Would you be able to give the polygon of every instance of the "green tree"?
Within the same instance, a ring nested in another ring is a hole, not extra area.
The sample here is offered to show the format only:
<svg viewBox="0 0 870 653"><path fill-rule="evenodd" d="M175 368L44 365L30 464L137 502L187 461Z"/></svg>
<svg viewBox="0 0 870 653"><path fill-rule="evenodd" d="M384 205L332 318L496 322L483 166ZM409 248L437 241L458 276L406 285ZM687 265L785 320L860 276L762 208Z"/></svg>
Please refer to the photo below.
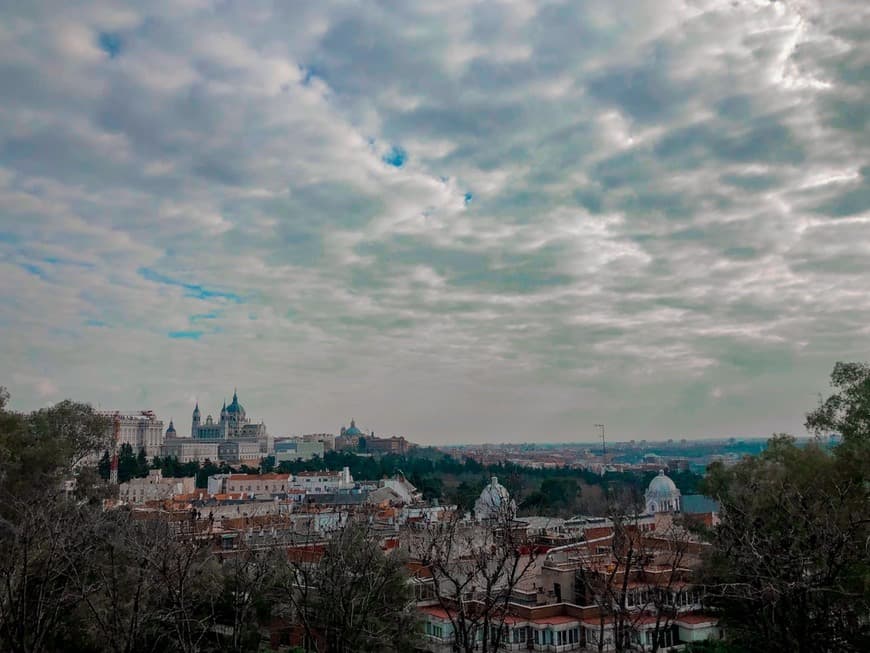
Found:
<svg viewBox="0 0 870 653"><path fill-rule="evenodd" d="M108 481L110 479L111 471L111 457L108 450L105 450L98 463L98 471L99 475L104 481Z"/></svg>
<svg viewBox="0 0 870 653"><path fill-rule="evenodd" d="M133 451L132 446L128 443L122 443L118 450L118 483L124 483L137 476L138 466L137 458Z"/></svg>
<svg viewBox="0 0 870 653"><path fill-rule="evenodd" d="M147 477L149 472L149 466L146 453L144 448L139 450L136 461L136 467L135 476L139 478Z"/></svg>
<svg viewBox="0 0 870 653"><path fill-rule="evenodd" d="M831 384L837 391L820 404L818 408L807 415L806 426L810 431L819 435L836 434L840 435L847 446L866 450L870 443L870 365L863 363L849 363L837 362L831 375Z"/></svg>
<svg viewBox="0 0 870 653"><path fill-rule="evenodd" d="M839 391L808 416L806 425L817 433L840 433L844 441L833 453L814 443L801 448L789 436L775 436L761 456L745 459L731 469L713 464L702 489L721 502L721 523L710 532L712 547L703 571L711 606L720 610L722 621L735 644L744 651L858 651L870 649L870 564L868 560L870 487L867 460L870 390L867 365L837 363L831 382Z"/></svg>
<svg viewBox="0 0 870 653"><path fill-rule="evenodd" d="M207 488L208 484L208 478L216 474L221 473L220 467L207 458L198 472L197 470L195 484L197 488Z"/></svg>
<svg viewBox="0 0 870 653"><path fill-rule="evenodd" d="M261 473L268 474L274 472L275 470L276 461L275 456L271 455L263 458L260 465Z"/></svg>
<svg viewBox="0 0 870 653"><path fill-rule="evenodd" d="M4 501L11 497L21 498L45 494L47 488L55 488L62 479L74 477L86 464L88 460L107 448L111 438L109 420L95 413L89 405L67 401L27 414L6 410L9 396L5 389L0 386L0 495L0 515Z"/></svg>

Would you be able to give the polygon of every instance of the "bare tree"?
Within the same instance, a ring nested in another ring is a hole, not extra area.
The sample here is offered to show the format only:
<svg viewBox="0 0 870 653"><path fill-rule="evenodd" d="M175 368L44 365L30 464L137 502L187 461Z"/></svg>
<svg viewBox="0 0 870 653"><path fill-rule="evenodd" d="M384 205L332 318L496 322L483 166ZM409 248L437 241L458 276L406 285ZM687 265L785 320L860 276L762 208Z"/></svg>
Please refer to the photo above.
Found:
<svg viewBox="0 0 870 653"><path fill-rule="evenodd" d="M279 575L286 611L303 629L305 650L323 653L339 653L412 650L419 636L419 629L404 557L398 552L386 554L380 549L377 536L365 522L351 520L328 533L319 543L312 536L305 545L290 548L284 572Z"/></svg>
<svg viewBox="0 0 870 653"><path fill-rule="evenodd" d="M63 624L78 605L78 594L71 580L76 569L89 565L89 541L81 509L58 497L46 497L38 504L6 496L4 502L6 517L0 519L0 649L24 653L56 650L65 648Z"/></svg>
<svg viewBox="0 0 870 653"><path fill-rule="evenodd" d="M154 539L146 539L140 542L139 555L146 557L158 580L159 593L157 597L158 617L168 628L167 635L175 648L183 653L199 653L214 633L215 617L215 603L222 590L219 564L211 549L210 534L197 531L196 523L192 517L175 525L162 519L152 521L150 533Z"/></svg>
<svg viewBox="0 0 870 653"><path fill-rule="evenodd" d="M665 634L672 626L677 611L672 598L690 571L683 565L692 539L688 532L672 522L667 528L653 537L641 527L641 520L636 510L628 515L617 509L612 509L610 518L612 525L612 533L593 542L597 551L588 551L578 573L578 579L584 589L587 599L598 607L598 633L594 643L599 651L603 651L608 645L608 624L612 633L612 646L617 652L635 649L658 651L666 640ZM638 638L641 631L651 633L650 647Z"/></svg>
<svg viewBox="0 0 870 653"><path fill-rule="evenodd" d="M505 639L504 619L509 613L509 607L513 593L531 573L536 557L534 548L527 545L524 532L513 519L513 507L506 500L494 506L488 518L478 522L468 520L455 513L446 520L433 524L410 544L411 554L430 570L434 597L449 617L453 630L452 650L459 652L480 651L484 653L497 651Z"/></svg>
<svg viewBox="0 0 870 653"><path fill-rule="evenodd" d="M279 563L274 551L270 549L258 549L247 546L243 546L224 558L222 566L223 591L216 612L218 639L221 650L241 651L258 651L261 639L260 623L266 616L267 599L272 589Z"/></svg>

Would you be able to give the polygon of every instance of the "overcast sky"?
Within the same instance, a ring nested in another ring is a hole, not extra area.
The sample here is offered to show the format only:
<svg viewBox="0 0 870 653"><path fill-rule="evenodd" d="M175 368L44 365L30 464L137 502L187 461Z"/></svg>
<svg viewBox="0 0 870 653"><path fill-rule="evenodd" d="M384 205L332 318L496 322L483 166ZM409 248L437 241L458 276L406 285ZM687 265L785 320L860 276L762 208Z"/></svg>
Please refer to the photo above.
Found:
<svg viewBox="0 0 870 653"><path fill-rule="evenodd" d="M427 443L590 440L601 422L612 439L802 434L803 414L817 403L835 361L870 359L870 3L863 1L658 0L590 1L283 2L183 0L124 3L32 0L0 3L0 384L8 386L15 407L26 410L68 397L109 408L155 410L187 435L194 401L215 416L236 385L245 408L275 435L337 430L354 416L362 428Z"/></svg>

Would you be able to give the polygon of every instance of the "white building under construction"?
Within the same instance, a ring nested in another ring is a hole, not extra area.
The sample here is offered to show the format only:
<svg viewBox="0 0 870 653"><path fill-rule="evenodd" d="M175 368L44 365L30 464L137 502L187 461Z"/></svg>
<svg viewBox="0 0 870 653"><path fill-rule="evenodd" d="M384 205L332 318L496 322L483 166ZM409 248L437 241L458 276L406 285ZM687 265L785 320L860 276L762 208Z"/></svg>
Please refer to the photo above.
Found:
<svg viewBox="0 0 870 653"><path fill-rule="evenodd" d="M135 455L144 448L146 455L149 459L160 454L164 438L163 421L157 418L154 412L150 410L143 410L139 411L102 411L98 412L111 420L109 428L112 439L116 441L118 447L124 444L129 444Z"/></svg>

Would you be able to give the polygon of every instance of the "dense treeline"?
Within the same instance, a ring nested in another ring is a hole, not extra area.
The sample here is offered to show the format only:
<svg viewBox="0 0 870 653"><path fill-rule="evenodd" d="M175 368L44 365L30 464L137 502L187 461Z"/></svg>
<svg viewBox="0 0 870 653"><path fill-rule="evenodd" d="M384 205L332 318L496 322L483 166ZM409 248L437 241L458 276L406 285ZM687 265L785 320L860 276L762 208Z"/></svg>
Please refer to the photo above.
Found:
<svg viewBox="0 0 870 653"><path fill-rule="evenodd" d="M641 504L643 493L655 472L609 472L602 476L586 470L569 467L533 468L508 462L484 465L467 456L461 460L431 448L420 448L407 455L361 456L349 451L331 451L307 461L284 462L276 466L273 457L266 457L259 467L231 467L225 463L216 464L210 461L181 463L176 459L155 457L149 465L142 450L137 456L127 443L119 450L119 482L147 475L149 469L161 469L165 476L195 476L197 488L206 488L208 476L219 473L237 472L254 474L271 472L298 473L304 471L339 470L346 466L356 480L375 480L390 477L401 471L422 493L424 500L451 503L469 511L485 484L494 476L499 478L519 504L521 514L537 514L568 517L580 513L603 515L607 509L606 497L622 494ZM674 471L669 474L683 494L697 493L702 476L689 471ZM108 480L110 460L107 451L100 461L100 476Z"/></svg>

